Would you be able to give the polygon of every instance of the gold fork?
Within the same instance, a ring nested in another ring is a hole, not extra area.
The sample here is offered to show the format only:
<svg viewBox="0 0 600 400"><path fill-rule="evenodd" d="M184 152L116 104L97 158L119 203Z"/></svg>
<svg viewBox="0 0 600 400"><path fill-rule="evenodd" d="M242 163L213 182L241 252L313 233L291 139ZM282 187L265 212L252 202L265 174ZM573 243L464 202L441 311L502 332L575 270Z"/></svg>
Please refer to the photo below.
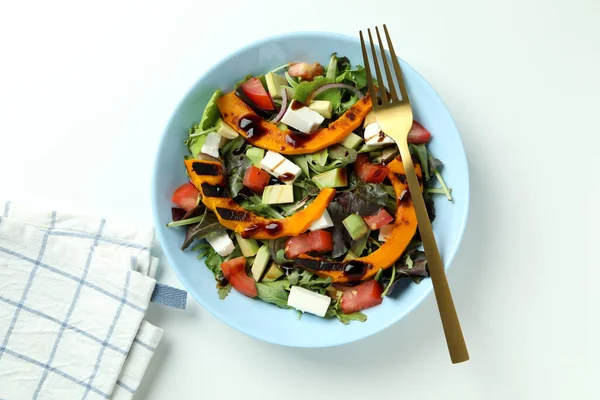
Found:
<svg viewBox="0 0 600 400"><path fill-rule="evenodd" d="M430 274L450 356L453 363L460 363L468 360L469 356L444 269L430 221L410 153L407 140L413 121L412 110L400 67L385 23L383 26L400 92L400 98L394 85L394 77L390 69L379 30L375 28L382 55L382 59L388 83L389 92L385 90L384 82L370 29L367 30L377 77L378 85L374 85L370 67L368 55L362 31L360 31L360 37L369 91L372 100L375 117L380 129L394 140L399 148L417 218L419 230L425 251Z"/></svg>

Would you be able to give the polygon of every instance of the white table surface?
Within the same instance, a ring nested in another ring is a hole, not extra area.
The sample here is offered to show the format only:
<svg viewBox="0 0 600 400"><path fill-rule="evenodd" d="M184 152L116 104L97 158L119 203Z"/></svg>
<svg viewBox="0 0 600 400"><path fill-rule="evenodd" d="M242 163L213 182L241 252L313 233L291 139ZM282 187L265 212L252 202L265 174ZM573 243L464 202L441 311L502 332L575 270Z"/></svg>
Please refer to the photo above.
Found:
<svg viewBox="0 0 600 400"><path fill-rule="evenodd" d="M399 323L384 332L354 344L321 350L283 348L248 338L218 320L191 299L185 313L154 305L147 319L165 329L164 337L137 397L141 399L383 399L598 399L598 298L592 289L598 283L597 229L599 117L600 113L600 3L594 0L520 1L441 0L249 3L239 0L210 2L190 1L112 1L92 2L55 0L0 2L0 197L151 223L150 172L161 132L176 104L193 82L213 63L240 46L272 34L296 30L329 30L356 35L359 29L387 21L399 51L439 92L454 116L463 137L469 161L472 185L470 216L464 240L448 275L472 358L468 364L450 365L433 295ZM162 282L182 287L164 260L158 277Z"/></svg>

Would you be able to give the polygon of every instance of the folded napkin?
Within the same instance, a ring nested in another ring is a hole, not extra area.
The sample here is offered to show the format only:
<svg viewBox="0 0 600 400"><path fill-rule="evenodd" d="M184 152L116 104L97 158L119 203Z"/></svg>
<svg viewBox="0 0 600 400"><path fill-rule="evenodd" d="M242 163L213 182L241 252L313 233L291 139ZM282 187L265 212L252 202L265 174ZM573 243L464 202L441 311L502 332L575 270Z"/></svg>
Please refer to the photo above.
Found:
<svg viewBox="0 0 600 400"><path fill-rule="evenodd" d="M154 229L139 229L113 221L66 213L42 212L8 202L2 207L0 202L0 400L38 399L132 399L163 333L161 329L143 320L156 285L154 278L158 260L149 254L154 241ZM166 296L160 292L154 295L159 301Z"/></svg>

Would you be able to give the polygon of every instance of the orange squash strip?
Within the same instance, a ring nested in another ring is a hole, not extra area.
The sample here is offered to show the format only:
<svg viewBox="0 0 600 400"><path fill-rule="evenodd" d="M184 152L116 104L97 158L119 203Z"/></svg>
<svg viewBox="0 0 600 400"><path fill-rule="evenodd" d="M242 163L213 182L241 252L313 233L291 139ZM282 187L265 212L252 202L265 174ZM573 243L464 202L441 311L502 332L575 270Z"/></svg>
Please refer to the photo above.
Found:
<svg viewBox="0 0 600 400"><path fill-rule="evenodd" d="M185 160L185 165L192 182L200 192L203 204L214 212L222 226L234 231L246 238L265 239L273 239L290 236L296 236L306 231L314 220L318 219L335 196L336 189L324 188L309 206L291 216L283 219L270 219L259 216L245 209L236 203L227 193L227 184L221 163L215 161L199 160Z"/></svg>
<svg viewBox="0 0 600 400"><path fill-rule="evenodd" d="M282 131L274 124L267 121L260 117L245 103L233 91L220 97L217 101L223 120L254 146L280 153L289 155L314 153L327 147L340 142L355 129L359 127L372 106L370 97L366 96L355 104L340 117L328 126L308 135L294 135L290 130ZM245 123L251 120L254 130L252 135L247 134L248 127ZM246 129L242 129L239 124L246 125Z"/></svg>

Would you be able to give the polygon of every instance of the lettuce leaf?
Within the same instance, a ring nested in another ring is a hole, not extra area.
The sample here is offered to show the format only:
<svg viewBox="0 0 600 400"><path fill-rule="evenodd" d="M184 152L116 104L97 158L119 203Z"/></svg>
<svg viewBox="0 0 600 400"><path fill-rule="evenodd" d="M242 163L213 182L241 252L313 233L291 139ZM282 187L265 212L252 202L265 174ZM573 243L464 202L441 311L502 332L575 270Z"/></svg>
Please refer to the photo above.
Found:
<svg viewBox="0 0 600 400"><path fill-rule="evenodd" d="M220 116L220 112L218 107L216 103L217 99L222 96L222 91L218 88L213 94L209 100L205 108L201 119L199 125L201 130L207 130L215 126L216 123Z"/></svg>
<svg viewBox="0 0 600 400"><path fill-rule="evenodd" d="M359 89L366 87L367 82L365 69L361 66L357 65L355 69L351 69L348 63L347 68L338 75L335 79L336 83L343 83L352 84Z"/></svg>
<svg viewBox="0 0 600 400"><path fill-rule="evenodd" d="M221 264L224 260L208 243L200 243L191 250L200 253L197 258L200 259L205 258L205 263L207 267L214 275L217 282L218 296L223 299L227 296L231 289L231 285L228 283L224 285L222 283L226 282L221 268Z"/></svg>
<svg viewBox="0 0 600 400"><path fill-rule="evenodd" d="M184 250L191 245L192 242L196 239L203 239L209 234L221 228L221 226L215 214L207 208L205 208L201 221L193 225L188 226L185 239L181 249Z"/></svg>
<svg viewBox="0 0 600 400"><path fill-rule="evenodd" d="M387 204L388 195L383 184L361 183L354 190L343 193L336 199L342 207L346 213L351 214L355 213L362 216L368 216L374 214Z"/></svg>
<svg viewBox="0 0 600 400"><path fill-rule="evenodd" d="M325 290L331 283L331 277L323 278L318 276L306 270L294 269L291 274L287 278L287 280L291 286L299 286L309 290L315 291L321 294L325 294Z"/></svg>
<svg viewBox="0 0 600 400"><path fill-rule="evenodd" d="M411 153L416 154L420 162L422 171L426 181L429 181L431 176L428 161L428 152L425 144L420 144L416 145L411 143L409 146Z"/></svg>
<svg viewBox="0 0 600 400"><path fill-rule="evenodd" d="M326 313L325 318L336 318L344 324L348 324L352 321L357 321L364 322L367 320L367 316L361 312L357 312L349 314L343 313L340 307L340 301L341 295L335 301L331 303Z"/></svg>
<svg viewBox="0 0 600 400"><path fill-rule="evenodd" d="M240 154L234 154L233 152L228 154L224 157L228 176L228 185L231 198L235 198L243 188L243 181L246 170L252 165L251 161L244 153Z"/></svg>
<svg viewBox="0 0 600 400"><path fill-rule="evenodd" d="M277 281L257 283L256 285L257 289L257 294L260 299L264 301L275 305L281 308L285 308L287 309L291 308L287 303L289 295L288 291L290 287L290 283L286 279Z"/></svg>
<svg viewBox="0 0 600 400"><path fill-rule="evenodd" d="M343 220L349 215L338 202L334 200L329 205L327 209L334 224L332 232L333 245L332 256L334 258L340 257L348 251L347 243L348 243L347 233L342 223Z"/></svg>
<svg viewBox="0 0 600 400"><path fill-rule="evenodd" d="M206 138L206 136L215 126L220 116L220 112L216 103L217 99L222 96L222 91L218 88L213 94L207 103L200 121L199 123L195 123L188 131L188 135L196 134L198 136L189 137L185 144L187 144L191 154L195 157L199 154Z"/></svg>
<svg viewBox="0 0 600 400"><path fill-rule="evenodd" d="M269 218L282 219L285 217L272 207L268 205L262 203L262 198L256 195L252 195L244 198L239 204L242 207L257 214Z"/></svg>
<svg viewBox="0 0 600 400"><path fill-rule="evenodd" d="M323 76L318 76L312 81L305 81L300 84L295 88L295 92L293 98L294 99L303 103L307 100L308 96L317 89L322 86L329 83L333 83L333 80L327 78ZM322 94L330 92L328 91Z"/></svg>

